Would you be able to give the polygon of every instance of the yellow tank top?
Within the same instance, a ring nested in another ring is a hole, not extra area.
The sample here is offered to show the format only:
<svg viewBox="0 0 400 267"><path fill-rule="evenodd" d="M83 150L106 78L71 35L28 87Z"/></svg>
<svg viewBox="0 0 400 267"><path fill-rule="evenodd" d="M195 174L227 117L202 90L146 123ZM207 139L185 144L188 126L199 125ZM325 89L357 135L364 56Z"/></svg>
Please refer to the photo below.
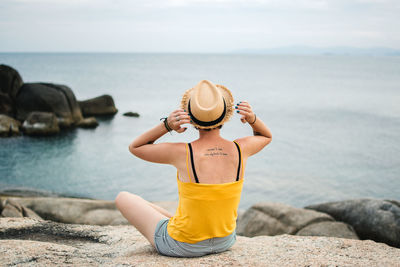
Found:
<svg viewBox="0 0 400 267"><path fill-rule="evenodd" d="M179 197L179 203L175 214L169 221L167 228L169 235L174 239L181 242L194 243L207 239L215 237L223 237L233 233L236 227L237 211L240 200L243 184L243 179L234 182L219 184L209 184L186 182L179 181L178 174L177 178ZM240 166L242 166L241 175L243 178L243 167L241 153L239 145L235 142L239 152L239 160L238 179ZM189 178L190 178L188 163L188 150L186 162L188 170ZM192 159L193 172L196 177L193 160Z"/></svg>

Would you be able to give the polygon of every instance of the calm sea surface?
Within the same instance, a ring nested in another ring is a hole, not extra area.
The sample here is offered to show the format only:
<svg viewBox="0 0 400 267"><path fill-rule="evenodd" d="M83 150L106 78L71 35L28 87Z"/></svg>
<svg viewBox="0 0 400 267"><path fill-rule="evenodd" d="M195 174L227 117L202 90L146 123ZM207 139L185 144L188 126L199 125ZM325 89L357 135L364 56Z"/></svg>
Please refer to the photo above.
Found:
<svg viewBox="0 0 400 267"><path fill-rule="evenodd" d="M177 200L176 171L172 166L154 164L137 159L128 152L128 145L139 134L158 123L159 119L178 107L182 93L204 78L225 85L231 90L236 100L249 100L256 114L266 122L273 134L273 142L260 153L248 160L241 209L260 201L280 202L299 207L313 203L363 197L399 199L400 193L400 57L312 56L292 56L205 54L64 54L27 53L23 54L0 54L0 64L7 64L17 69L25 82L43 81L65 84L71 87L79 101L106 93L112 95L119 111L112 120L100 120L100 126L95 130L79 129L71 130L54 137L42 138L20 137L0 139L0 188L17 187L36 188L69 195L106 199L113 199L118 192L124 190L136 193L152 201ZM252 134L250 127L241 123L236 115L222 130L222 135L230 139ZM191 128L184 134L165 135L160 141L189 141L196 138L196 130ZM121 116L126 111L140 112L140 119Z"/></svg>

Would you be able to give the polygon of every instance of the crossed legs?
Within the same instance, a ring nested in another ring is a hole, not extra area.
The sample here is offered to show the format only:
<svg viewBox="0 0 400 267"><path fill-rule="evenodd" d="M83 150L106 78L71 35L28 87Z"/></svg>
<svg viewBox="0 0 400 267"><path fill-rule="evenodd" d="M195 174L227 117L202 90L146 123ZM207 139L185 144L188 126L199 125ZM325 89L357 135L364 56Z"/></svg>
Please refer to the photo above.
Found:
<svg viewBox="0 0 400 267"><path fill-rule="evenodd" d="M170 213L164 209L156 205L145 200L141 197L137 195L126 192L120 192L117 196L115 200L116 205L119 210L122 214L129 222L154 246L154 233L158 222L162 219L173 217Z"/></svg>

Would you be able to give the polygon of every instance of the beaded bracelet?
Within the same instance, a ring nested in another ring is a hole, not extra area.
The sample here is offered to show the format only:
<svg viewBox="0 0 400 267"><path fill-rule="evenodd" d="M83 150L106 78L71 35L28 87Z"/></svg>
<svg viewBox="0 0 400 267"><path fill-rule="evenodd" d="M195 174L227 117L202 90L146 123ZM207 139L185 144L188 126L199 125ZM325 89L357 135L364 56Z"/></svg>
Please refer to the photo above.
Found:
<svg viewBox="0 0 400 267"><path fill-rule="evenodd" d="M252 125L256 122L257 118L255 113L254 116L255 114L255 118L253 122L252 123L248 123Z"/></svg>
<svg viewBox="0 0 400 267"><path fill-rule="evenodd" d="M165 118L162 118L159 120L163 120L164 125L168 132L171 132L172 130L168 124L167 117L163 117Z"/></svg>

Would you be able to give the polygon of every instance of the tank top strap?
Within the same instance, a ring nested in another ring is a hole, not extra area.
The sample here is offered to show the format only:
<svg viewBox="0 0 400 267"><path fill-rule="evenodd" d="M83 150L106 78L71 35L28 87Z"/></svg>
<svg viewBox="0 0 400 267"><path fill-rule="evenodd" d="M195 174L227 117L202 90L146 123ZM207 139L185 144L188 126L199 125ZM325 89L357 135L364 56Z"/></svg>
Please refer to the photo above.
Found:
<svg viewBox="0 0 400 267"><path fill-rule="evenodd" d="M189 151L188 146L191 144L187 144L185 145L186 151L186 162L187 172L190 182L192 182L191 175L190 177L189 164Z"/></svg>
<svg viewBox="0 0 400 267"><path fill-rule="evenodd" d="M235 144L238 150L239 159L238 164L237 174L236 181L239 181L240 180L240 176L243 176L243 167L242 168L242 175L240 175L240 170L242 165L243 166L243 162L241 150L240 145L235 141L233 141Z"/></svg>
<svg viewBox="0 0 400 267"><path fill-rule="evenodd" d="M191 143L188 143L189 150L190 154L190 158L191 162L192 170L196 183L200 183L199 182L195 169L194 161L193 157L193 153ZM189 173L189 169L187 166L188 170L188 174Z"/></svg>

